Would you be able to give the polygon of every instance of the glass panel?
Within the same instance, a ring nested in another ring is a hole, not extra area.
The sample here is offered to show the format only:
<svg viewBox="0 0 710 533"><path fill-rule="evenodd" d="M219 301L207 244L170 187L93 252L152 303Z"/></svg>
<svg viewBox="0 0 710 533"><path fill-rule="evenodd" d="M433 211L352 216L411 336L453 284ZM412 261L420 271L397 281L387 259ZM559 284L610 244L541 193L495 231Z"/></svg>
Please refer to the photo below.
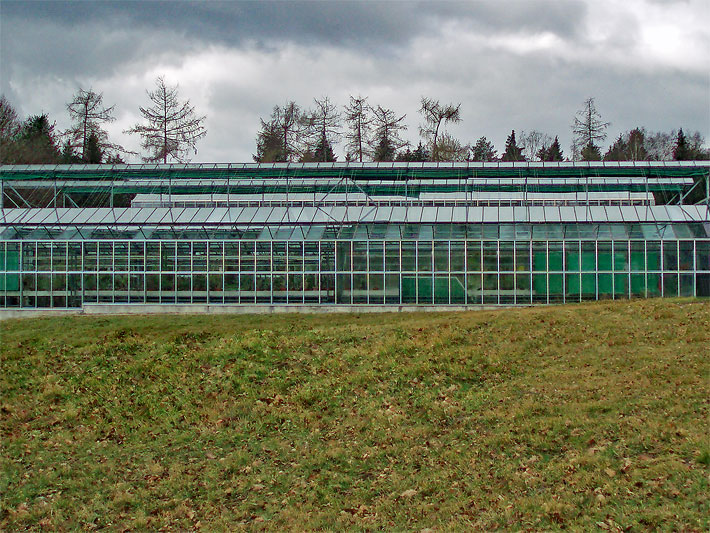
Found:
<svg viewBox="0 0 710 533"><path fill-rule="evenodd" d="M235 272L239 270L239 242L225 242L224 245L224 270L228 272Z"/></svg>
<svg viewBox="0 0 710 533"><path fill-rule="evenodd" d="M701 271L710 271L710 241L696 241L696 270Z"/></svg>
<svg viewBox="0 0 710 533"><path fill-rule="evenodd" d="M255 291L254 293L255 285L255 274L242 274L239 276L240 292L240 303L255 303Z"/></svg>
<svg viewBox="0 0 710 533"><path fill-rule="evenodd" d="M288 270L292 272L299 272L303 271L303 258L304 246L302 242L296 243L288 243ZM349 243L338 243L341 244L345 244L349 245Z"/></svg>
<svg viewBox="0 0 710 533"><path fill-rule="evenodd" d="M520 241L515 243L515 270L519 272L524 271L530 271L530 243L528 242Z"/></svg>
<svg viewBox="0 0 710 533"><path fill-rule="evenodd" d="M286 251L286 242L272 242L272 266L274 271L283 272L287 270ZM285 282L284 285L285 288Z"/></svg>
<svg viewBox="0 0 710 533"><path fill-rule="evenodd" d="M256 303L271 303L271 276L267 274L263 274L261 275L257 274L255 279L256 291ZM258 245L262 243L257 243L257 251L259 251ZM258 256L258 260L261 258Z"/></svg>
<svg viewBox="0 0 710 533"><path fill-rule="evenodd" d="M543 272L547 271L547 243L543 242L533 242L533 270L537 272ZM546 280L544 286L546 288Z"/></svg>
<svg viewBox="0 0 710 533"><path fill-rule="evenodd" d="M487 273L483 275L483 304L498 304L498 274L487 274Z"/></svg>
<svg viewBox="0 0 710 533"><path fill-rule="evenodd" d="M381 241L370 241L368 254L369 260L369 270L372 271L380 271L380 272L384 270L384 243Z"/></svg>
<svg viewBox="0 0 710 533"><path fill-rule="evenodd" d="M467 274L467 296L469 304L478 304L482 303L482 274Z"/></svg>
<svg viewBox="0 0 710 533"><path fill-rule="evenodd" d="M161 288L160 299L161 303L174 303L176 300L176 295L175 291L176 285L176 278L175 274L162 274L160 280L161 284Z"/></svg>
<svg viewBox="0 0 710 533"><path fill-rule="evenodd" d="M678 274L663 274L663 297L678 297Z"/></svg>
<svg viewBox="0 0 710 533"><path fill-rule="evenodd" d="M501 271L514 272L514 243L507 241L503 241L499 243L499 267ZM512 284L511 287L512 290Z"/></svg>
<svg viewBox="0 0 710 533"><path fill-rule="evenodd" d="M385 268L387 272L399 272L400 268L400 259L399 255L400 251L399 242L387 242L385 246Z"/></svg>
<svg viewBox="0 0 710 533"><path fill-rule="evenodd" d="M463 241L452 241L450 244L450 268L452 272L461 272L465 270L465 247Z"/></svg>
<svg viewBox="0 0 710 533"><path fill-rule="evenodd" d="M638 241L631 241L630 246L629 267L631 271L636 272L643 272L645 268L645 243Z"/></svg>
<svg viewBox="0 0 710 533"><path fill-rule="evenodd" d="M96 271L97 267L97 243L93 242L84 242L83 247L83 263L85 271Z"/></svg>
<svg viewBox="0 0 710 533"><path fill-rule="evenodd" d="M81 271L83 266L83 253L82 246L81 242L74 242L68 244L68 270L76 272Z"/></svg>
<svg viewBox="0 0 710 533"><path fill-rule="evenodd" d="M692 271L693 269L694 257L693 242L691 241L679 241L679 252L678 256L679 260L679 270Z"/></svg>
<svg viewBox="0 0 710 533"><path fill-rule="evenodd" d="M97 302L97 274L84 274L83 277L84 302Z"/></svg>
<svg viewBox="0 0 710 533"><path fill-rule="evenodd" d="M416 262L416 242L412 241L404 241L401 243L402 265L402 271L415 271L417 263Z"/></svg>
<svg viewBox="0 0 710 533"><path fill-rule="evenodd" d="M179 271L186 272L191 270L191 264L192 254L191 243L187 242L178 242L177 245L177 270Z"/></svg>
<svg viewBox="0 0 710 533"><path fill-rule="evenodd" d="M256 268L258 272L269 272L271 269L271 244L270 240L269 242L256 242ZM257 285L257 291L259 288Z"/></svg>
<svg viewBox="0 0 710 533"><path fill-rule="evenodd" d="M418 275L417 278L418 303L427 304L431 304L433 301L433 279L431 274L427 275Z"/></svg>
<svg viewBox="0 0 710 533"><path fill-rule="evenodd" d="M352 267L354 271L367 271L367 241L356 241L352 243Z"/></svg>
<svg viewBox="0 0 710 533"><path fill-rule="evenodd" d="M608 273L598 273L598 279L597 283L598 287L598 295L599 299L611 298L613 294L613 279L612 274Z"/></svg>
<svg viewBox="0 0 710 533"><path fill-rule="evenodd" d="M446 305L449 304L449 279L448 275L442 275L440 274L435 276L434 281L434 303L442 305Z"/></svg>
<svg viewBox="0 0 710 533"><path fill-rule="evenodd" d="M483 268L485 272L494 272L498 270L498 257L497 242L483 242Z"/></svg>
<svg viewBox="0 0 710 533"><path fill-rule="evenodd" d="M158 271L160 268L160 243L151 241L146 243L146 270L151 271Z"/></svg>
<svg viewBox="0 0 710 533"><path fill-rule="evenodd" d="M570 302L579 301L580 299L581 289L580 291L581 279L580 274L575 273L573 274L566 274L565 279L565 301Z"/></svg>
<svg viewBox="0 0 710 533"><path fill-rule="evenodd" d="M450 304L466 304L466 289L465 274L452 274L450 280Z"/></svg>
<svg viewBox="0 0 710 533"><path fill-rule="evenodd" d="M286 274L274 274L272 279L273 293L273 303L286 303L288 299L287 298L287 278ZM284 268L285 266L285 257L284 259Z"/></svg>
<svg viewBox="0 0 710 533"><path fill-rule="evenodd" d="M564 299L564 288L563 290L564 276L561 274L550 274L548 277L549 301L552 303L555 302L562 302Z"/></svg>
<svg viewBox="0 0 710 533"><path fill-rule="evenodd" d="M191 303L191 293L192 289L191 282L191 276L188 274L178 274L177 277L177 301L181 303Z"/></svg>
<svg viewBox="0 0 710 533"><path fill-rule="evenodd" d="M628 241L616 241L613 243L614 257L614 271L629 271L628 258Z"/></svg>
<svg viewBox="0 0 710 533"><path fill-rule="evenodd" d="M680 284L679 288L680 296L685 297L694 297L694 291L693 274L680 274Z"/></svg>
<svg viewBox="0 0 710 533"><path fill-rule="evenodd" d="M129 302L142 303L144 302L144 286L145 276L142 274L134 274L136 273L130 275L129 281L130 285Z"/></svg>
<svg viewBox="0 0 710 533"><path fill-rule="evenodd" d="M432 271L432 242L422 241L418 241L418 270L424 272L428 272ZM431 281L429 287L431 293Z"/></svg>
<svg viewBox="0 0 710 533"><path fill-rule="evenodd" d="M663 241L663 271L673 271L678 269L678 253L677 249L678 241Z"/></svg>
<svg viewBox="0 0 710 533"><path fill-rule="evenodd" d="M516 303L521 304L527 303L531 303L531 278L530 274L518 274L515 276L516 290Z"/></svg>
<svg viewBox="0 0 710 533"><path fill-rule="evenodd" d="M61 272L66 271L66 258L67 250L66 243L52 243L52 272Z"/></svg>
<svg viewBox="0 0 710 533"><path fill-rule="evenodd" d="M565 252L565 271L577 272L580 271L580 242L576 241L572 241L568 242L565 242L564 246ZM579 291L579 281L577 281L577 294Z"/></svg>
<svg viewBox="0 0 710 533"><path fill-rule="evenodd" d="M646 241L646 268L648 271L661 270L661 242Z"/></svg>
<svg viewBox="0 0 710 533"><path fill-rule="evenodd" d="M598 267L599 271L612 271L612 265L611 242L598 242L597 245L598 252L597 255Z"/></svg>
<svg viewBox="0 0 710 533"><path fill-rule="evenodd" d="M304 302L318 302L319 298L319 288L318 284L319 282L318 275L312 274L304 274Z"/></svg>
<svg viewBox="0 0 710 533"><path fill-rule="evenodd" d="M121 273L114 276L114 302L128 302L128 297L129 279L128 274Z"/></svg>
<svg viewBox="0 0 710 533"><path fill-rule="evenodd" d="M208 270L214 272L219 272L223 271L223 267L224 251L223 243L219 242L210 242L209 245L209 259Z"/></svg>
<svg viewBox="0 0 710 533"><path fill-rule="evenodd" d="M467 264L466 267L468 271L478 272L482 271L482 243L479 241L466 241Z"/></svg>
<svg viewBox="0 0 710 533"><path fill-rule="evenodd" d="M646 296L646 276L643 274L631 274L630 279L630 291L631 297L642 297L642 298Z"/></svg>
<svg viewBox="0 0 710 533"><path fill-rule="evenodd" d="M581 270L584 272L596 272L596 243L587 241L583 241L581 244ZM595 290L591 291L595 293ZM584 280L582 283L584 284Z"/></svg>
<svg viewBox="0 0 710 533"><path fill-rule="evenodd" d="M582 299L589 300L596 299L596 274L587 274L583 273L581 276L581 293Z"/></svg>
<svg viewBox="0 0 710 533"><path fill-rule="evenodd" d="M124 242L115 242L114 245L114 270L117 272L123 272L128 271L128 262L129 248L128 243Z"/></svg>
<svg viewBox="0 0 710 533"><path fill-rule="evenodd" d="M357 304L367 303L367 274L353 274L352 287L352 303Z"/></svg>
<svg viewBox="0 0 710 533"><path fill-rule="evenodd" d="M499 281L499 303L504 304L511 304L515 303L515 289L514 285L515 281L515 274L500 274Z"/></svg>
<svg viewBox="0 0 710 533"><path fill-rule="evenodd" d="M335 303L335 273L322 273L320 276L320 303Z"/></svg>
<svg viewBox="0 0 710 533"><path fill-rule="evenodd" d="M107 271L109 272L113 270L113 243L109 242L98 242L99 250L99 271Z"/></svg>
<svg viewBox="0 0 710 533"><path fill-rule="evenodd" d="M320 257L319 244L316 240L315 242L304 242L304 267L305 271L314 272L318 272L320 265Z"/></svg>
<svg viewBox="0 0 710 533"><path fill-rule="evenodd" d="M158 303L160 300L159 294L160 288L160 274L146 274L145 279L146 301L152 303Z"/></svg>
<svg viewBox="0 0 710 533"><path fill-rule="evenodd" d="M350 274L337 274L337 289L336 302L342 304L351 304L351 278Z"/></svg>
<svg viewBox="0 0 710 533"><path fill-rule="evenodd" d="M240 253L239 268L241 272L255 272L255 243L250 241L240 243ZM252 281L252 287L248 290L253 290L253 278Z"/></svg>
<svg viewBox="0 0 710 533"><path fill-rule="evenodd" d="M434 267L435 271L440 272L448 272L449 268L449 257L448 259L449 250L448 241L436 241L434 244ZM448 296L447 299L448 302Z"/></svg>
<svg viewBox="0 0 710 533"><path fill-rule="evenodd" d="M162 242L161 245L161 270L165 272L176 271L176 243L172 242Z"/></svg>
<svg viewBox="0 0 710 533"><path fill-rule="evenodd" d="M130 270L135 272L136 271L144 271L145 269L144 261L145 261L144 253L144 249L145 243L141 242L130 242Z"/></svg>
<svg viewBox="0 0 710 533"><path fill-rule="evenodd" d="M369 276L369 303L380 304L384 303L384 274L372 274L372 272Z"/></svg>
<svg viewBox="0 0 710 533"><path fill-rule="evenodd" d="M555 271L559 272L563 271L563 242L548 242L548 263L549 271ZM561 294L561 288L560 291Z"/></svg>
<svg viewBox="0 0 710 533"><path fill-rule="evenodd" d="M352 268L351 245L350 241L340 241L336 243L337 265L337 271L350 271Z"/></svg>

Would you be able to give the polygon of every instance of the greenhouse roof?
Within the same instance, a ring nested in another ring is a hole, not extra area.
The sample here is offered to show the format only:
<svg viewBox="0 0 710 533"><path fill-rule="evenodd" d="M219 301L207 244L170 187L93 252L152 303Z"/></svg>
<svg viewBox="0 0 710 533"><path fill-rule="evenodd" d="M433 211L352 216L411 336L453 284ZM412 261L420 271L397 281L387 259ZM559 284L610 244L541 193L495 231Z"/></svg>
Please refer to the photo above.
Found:
<svg viewBox="0 0 710 533"><path fill-rule="evenodd" d="M384 224L461 224L494 223L639 223L708 222L710 218L710 207L703 205L658 205L654 206L607 206L435 207L410 206L406 207L340 206L306 207L232 207L170 208L164 207L142 208L78 208L6 209L0 210L0 226L101 226L112 227L159 226L182 227L221 226L228 227L247 226Z"/></svg>

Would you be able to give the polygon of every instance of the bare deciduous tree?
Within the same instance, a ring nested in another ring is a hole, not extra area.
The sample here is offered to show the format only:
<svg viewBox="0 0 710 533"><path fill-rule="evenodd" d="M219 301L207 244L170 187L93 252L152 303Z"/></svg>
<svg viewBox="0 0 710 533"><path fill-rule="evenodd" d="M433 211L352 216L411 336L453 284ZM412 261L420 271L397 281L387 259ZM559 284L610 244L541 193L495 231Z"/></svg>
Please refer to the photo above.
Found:
<svg viewBox="0 0 710 533"><path fill-rule="evenodd" d="M347 142L346 146L348 157L357 161L362 162L364 157L368 155L368 147L370 139L370 127L373 120L370 114L371 109L367 103L367 98L360 96L356 97L350 96L350 104L345 106L345 120L348 125L349 131L345 134Z"/></svg>
<svg viewBox="0 0 710 533"><path fill-rule="evenodd" d="M443 105L437 100L425 97L422 97L420 111L424 119L424 125L420 126L420 134L429 141L431 149L431 156L434 161L440 160L440 156L438 146L441 124L452 123L457 123L461 121L460 112L460 103L456 105L451 104Z"/></svg>
<svg viewBox="0 0 710 533"><path fill-rule="evenodd" d="M321 146L320 154L324 158L317 158L317 160L327 161L325 147L330 146L339 139L341 132L340 114L338 113L337 108L327 96L320 99L314 99L315 107L308 115L304 122L307 126L307 141L308 151L314 153Z"/></svg>
<svg viewBox="0 0 710 533"><path fill-rule="evenodd" d="M599 148L595 142L605 140L607 136L606 130L610 123L604 122L595 107L594 98L590 97L585 101L582 109L577 112L572 128L575 137L572 146L573 155L580 153L584 159L589 159L583 155L584 153L599 152Z"/></svg>
<svg viewBox="0 0 710 533"><path fill-rule="evenodd" d="M82 161L88 161L89 143L90 137L96 146L92 146L92 150L99 149L102 153L111 150L123 152L123 148L119 145L108 142L108 133L100 126L104 123L116 121L113 113L115 106L103 107L103 94L94 92L91 88L87 92L80 87L67 107L70 117L73 122L72 126L62 134L70 151L78 150Z"/></svg>
<svg viewBox="0 0 710 533"><path fill-rule="evenodd" d="M181 162L187 161L186 157L191 150L197 154L196 142L207 134L204 126L205 116L197 116L189 100L183 102L178 98L178 86L171 87L166 85L163 77L158 77L156 81L156 89L147 93L154 106L148 108L140 107L140 112L146 121L146 124L138 124L125 132L130 134L137 133L143 138L142 146L151 153L143 159L147 161L162 161L166 164L169 157Z"/></svg>
<svg viewBox="0 0 710 533"><path fill-rule="evenodd" d="M520 136L523 155L527 161L534 161L537 157L539 160L541 151L546 151L552 143L553 141L552 137L542 132L533 129L528 132L523 131Z"/></svg>
<svg viewBox="0 0 710 533"><path fill-rule="evenodd" d="M384 108L380 106L373 110L374 116L374 135L372 141L373 152L375 161L393 161L398 150L407 144L399 135L399 132L407 129L406 125L402 124L406 115L398 117L393 110Z"/></svg>

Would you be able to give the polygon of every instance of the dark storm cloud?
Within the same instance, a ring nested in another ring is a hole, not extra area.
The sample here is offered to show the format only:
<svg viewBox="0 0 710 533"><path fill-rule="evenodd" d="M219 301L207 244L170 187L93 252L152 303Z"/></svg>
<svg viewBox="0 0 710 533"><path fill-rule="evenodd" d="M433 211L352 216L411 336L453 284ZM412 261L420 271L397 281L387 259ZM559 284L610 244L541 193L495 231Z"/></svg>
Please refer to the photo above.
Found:
<svg viewBox="0 0 710 533"><path fill-rule="evenodd" d="M542 130L569 146L573 116L587 97L594 95L603 118L612 122L607 143L622 132L640 125L652 130L697 129L709 134L710 90L705 66L710 40L705 23L710 9L704 1L677 2L658 0L519 1L423 2L21 2L0 1L0 88L23 116L46 110L62 129L68 127L65 104L79 86L104 92L105 101L116 105L118 121L108 127L110 136L130 148L139 150L138 141L121 133L139 119L137 107L146 103L145 90L163 73L207 118L208 136L200 143L197 161L250 160L260 117L267 117L274 106L293 99L306 109L313 104L313 97L329 96L338 106L346 103L350 94L365 94L373 105L383 105L407 116L407 138L416 145L421 95L462 103L463 122L450 129L465 144L485 134L500 151L510 130ZM335 148L342 159L342 145Z"/></svg>
<svg viewBox="0 0 710 533"><path fill-rule="evenodd" d="M247 40L264 41L286 41L307 44L320 43L324 44L372 47L380 45L387 46L405 43L422 32L436 31L439 24L446 20L464 20L478 31L491 32L503 30L528 31L551 31L566 36L574 35L586 9L583 3L571 0L559 1L542 0L520 1L504 2L363 2L359 1L261 2L122 1L118 2L25 2L7 1L2 4L3 15L11 20L44 20L66 27L99 23L104 27L144 30L151 28L212 42L235 45Z"/></svg>

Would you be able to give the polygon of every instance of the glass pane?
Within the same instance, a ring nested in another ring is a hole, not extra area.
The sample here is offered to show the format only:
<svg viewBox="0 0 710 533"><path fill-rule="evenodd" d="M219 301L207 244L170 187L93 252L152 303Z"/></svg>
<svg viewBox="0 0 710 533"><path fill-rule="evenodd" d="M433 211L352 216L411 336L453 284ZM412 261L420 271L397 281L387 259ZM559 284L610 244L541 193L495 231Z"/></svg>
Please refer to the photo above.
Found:
<svg viewBox="0 0 710 533"><path fill-rule="evenodd" d="M483 270L486 272L496 272L498 269L498 257L497 242L491 242L487 241L483 243Z"/></svg>
<svg viewBox="0 0 710 533"><path fill-rule="evenodd" d="M452 241L450 244L450 270L453 272L461 272L465 270L465 249L463 241Z"/></svg>
<svg viewBox="0 0 710 533"><path fill-rule="evenodd" d="M499 243L499 267L501 271L514 272L514 243L507 241L503 241ZM512 284L511 287L512 290Z"/></svg>
<svg viewBox="0 0 710 533"><path fill-rule="evenodd" d="M468 271L477 272L482 271L482 243L479 241L466 241L466 247L467 257L466 259L467 263L466 267Z"/></svg>
<svg viewBox="0 0 710 533"><path fill-rule="evenodd" d="M447 272L449 269L449 261L448 257L449 251L448 241L438 241L434 243L434 267L435 271L442 272ZM448 296L447 299L448 302Z"/></svg>
<svg viewBox="0 0 710 533"><path fill-rule="evenodd" d="M694 256L693 241L679 241L679 270L691 271L693 270Z"/></svg>
<svg viewBox="0 0 710 533"><path fill-rule="evenodd" d="M432 269L432 242L420 241L418 243L418 270L424 272L430 272Z"/></svg>
<svg viewBox="0 0 710 533"><path fill-rule="evenodd" d="M678 241L663 241L663 271L671 271L678 270L678 253L677 249Z"/></svg>

